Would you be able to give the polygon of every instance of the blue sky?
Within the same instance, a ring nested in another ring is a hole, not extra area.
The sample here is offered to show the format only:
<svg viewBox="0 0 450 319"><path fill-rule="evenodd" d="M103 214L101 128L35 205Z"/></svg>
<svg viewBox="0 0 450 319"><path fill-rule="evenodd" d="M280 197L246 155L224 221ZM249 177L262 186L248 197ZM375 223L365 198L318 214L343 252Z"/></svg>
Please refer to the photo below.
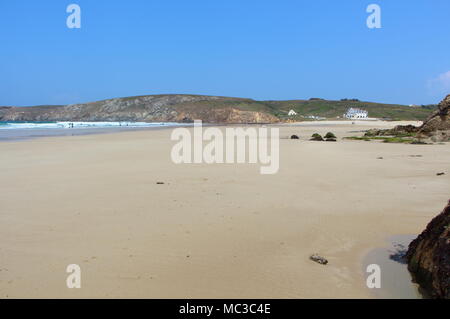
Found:
<svg viewBox="0 0 450 319"><path fill-rule="evenodd" d="M450 92L450 0L383 0L373 1L353 0L340 1L324 0L296 1L234 0L127 0L54 0L0 1L0 105L68 104L123 96L171 93L201 94L244 97L259 99L301 99L316 97L331 99L350 98L391 103L414 104L436 103ZM81 6L81 29L68 29L66 8L71 2ZM381 29L368 29L366 8L371 2L381 6Z"/></svg>

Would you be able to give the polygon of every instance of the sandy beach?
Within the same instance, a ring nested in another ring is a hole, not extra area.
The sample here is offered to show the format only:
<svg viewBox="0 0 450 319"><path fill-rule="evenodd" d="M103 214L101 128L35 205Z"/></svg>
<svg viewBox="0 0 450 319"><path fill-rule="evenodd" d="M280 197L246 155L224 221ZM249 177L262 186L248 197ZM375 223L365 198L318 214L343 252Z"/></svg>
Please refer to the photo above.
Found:
<svg viewBox="0 0 450 319"><path fill-rule="evenodd" d="M277 175L260 175L258 164L174 164L169 156L174 142L170 140L171 129L164 129L78 136L50 137L0 143L0 298L333 298L373 298L372 292L366 287L362 261L370 250L384 246L390 236L419 234L434 215L438 214L449 199L450 181L450 144L411 145L345 140L345 136L362 135L361 131L373 127L383 128L394 127L399 122L347 122L280 124L280 166ZM68 289L66 267L70 264L79 264L82 272L82 289ZM333 131L339 139L336 143L307 141L313 132L323 134ZM309 257L313 252L325 256L330 262L325 266L312 262ZM297 134L301 140L287 139L292 134Z"/></svg>

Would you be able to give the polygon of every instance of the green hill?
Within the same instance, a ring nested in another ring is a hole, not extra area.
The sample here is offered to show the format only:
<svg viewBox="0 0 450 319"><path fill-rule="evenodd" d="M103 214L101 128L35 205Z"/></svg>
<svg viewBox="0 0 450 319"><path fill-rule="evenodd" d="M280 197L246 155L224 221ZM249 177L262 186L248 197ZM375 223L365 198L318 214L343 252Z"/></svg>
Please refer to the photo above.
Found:
<svg viewBox="0 0 450 319"><path fill-rule="evenodd" d="M369 117L378 118L382 118L392 120L424 120L430 115L435 107L425 106L410 107L405 105L391 104L387 104L372 102L366 102L350 100L345 101L321 100L300 100L278 101L265 101L264 103L270 107L280 119L287 119L287 112L291 109L299 114L292 118L299 119L303 116L310 116L312 115L327 118L333 118L342 117L349 107L358 108L368 111Z"/></svg>
<svg viewBox="0 0 450 319"><path fill-rule="evenodd" d="M275 101L261 101L245 98L179 94L165 94L117 98L93 102L61 106L7 107L0 107L0 121L56 121L60 120L77 121L141 121L156 122L160 121L187 122L198 119L211 123L270 123L291 120L297 121L308 120L307 116L313 116L332 119L341 118L349 107L360 108L368 111L369 117L393 120L425 120L437 106L425 106L411 107L404 105L364 102L353 99L336 101L319 99ZM297 111L297 116L287 116L290 109Z"/></svg>

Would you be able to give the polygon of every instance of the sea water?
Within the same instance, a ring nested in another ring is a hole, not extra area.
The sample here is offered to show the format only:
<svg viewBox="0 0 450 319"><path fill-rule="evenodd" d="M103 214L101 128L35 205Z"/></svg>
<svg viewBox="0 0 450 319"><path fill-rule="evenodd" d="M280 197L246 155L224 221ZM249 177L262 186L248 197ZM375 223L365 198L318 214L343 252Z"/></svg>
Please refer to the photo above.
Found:
<svg viewBox="0 0 450 319"><path fill-rule="evenodd" d="M0 122L0 140L15 140L32 138L50 136L68 136L114 132L126 130L132 130L152 128L158 128L183 125L184 126L188 125L184 123L164 122L131 122L133 121L109 122L105 121L99 122L65 121L43 122L23 122L17 121L15 122Z"/></svg>

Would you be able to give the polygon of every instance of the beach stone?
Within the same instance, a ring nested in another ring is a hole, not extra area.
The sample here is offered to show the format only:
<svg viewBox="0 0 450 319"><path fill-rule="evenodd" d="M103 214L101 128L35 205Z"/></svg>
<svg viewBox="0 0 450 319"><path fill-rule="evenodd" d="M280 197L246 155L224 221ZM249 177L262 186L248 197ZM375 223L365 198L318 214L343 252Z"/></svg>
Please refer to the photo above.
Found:
<svg viewBox="0 0 450 319"><path fill-rule="evenodd" d="M298 139L300 138L296 135L291 135L290 139Z"/></svg>
<svg viewBox="0 0 450 319"><path fill-rule="evenodd" d="M445 175L445 173L444 172L440 172L435 175L440 176Z"/></svg>
<svg viewBox="0 0 450 319"><path fill-rule="evenodd" d="M324 141L323 137L319 134L318 133L314 133L311 138L310 140L313 141Z"/></svg>
<svg viewBox="0 0 450 319"><path fill-rule="evenodd" d="M156 182L156 184L160 185L164 184L164 182Z"/></svg>
<svg viewBox="0 0 450 319"><path fill-rule="evenodd" d="M317 254L314 254L309 257L310 259L311 260L323 265L324 265L328 264L328 260L325 258Z"/></svg>

